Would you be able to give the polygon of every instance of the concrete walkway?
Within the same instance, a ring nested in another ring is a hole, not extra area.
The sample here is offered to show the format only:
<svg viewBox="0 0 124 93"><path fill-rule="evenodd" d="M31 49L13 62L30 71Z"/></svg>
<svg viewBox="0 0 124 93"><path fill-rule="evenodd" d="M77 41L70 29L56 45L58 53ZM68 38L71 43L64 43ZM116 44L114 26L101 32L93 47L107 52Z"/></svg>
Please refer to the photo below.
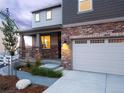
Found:
<svg viewBox="0 0 124 93"><path fill-rule="evenodd" d="M29 73L22 71L17 71L17 77L21 79L27 79L31 80L33 84L43 85L46 86L50 86L58 80L58 78L52 78L40 76L34 76ZM8 75L8 66L5 67L1 68L0 69L0 75L6 75L4 76ZM13 74L15 73L14 71Z"/></svg>
<svg viewBox="0 0 124 93"><path fill-rule="evenodd" d="M19 77L21 79L28 79L32 81L32 83L40 85L49 86L50 86L58 80L58 78L51 78L39 76L34 76L29 73L21 71L18 71L17 73L17 77Z"/></svg>
<svg viewBox="0 0 124 93"><path fill-rule="evenodd" d="M124 93L124 76L116 75L105 74L95 73L86 72L74 71L70 71L67 73L55 83L45 91L43 92L46 93Z"/></svg>

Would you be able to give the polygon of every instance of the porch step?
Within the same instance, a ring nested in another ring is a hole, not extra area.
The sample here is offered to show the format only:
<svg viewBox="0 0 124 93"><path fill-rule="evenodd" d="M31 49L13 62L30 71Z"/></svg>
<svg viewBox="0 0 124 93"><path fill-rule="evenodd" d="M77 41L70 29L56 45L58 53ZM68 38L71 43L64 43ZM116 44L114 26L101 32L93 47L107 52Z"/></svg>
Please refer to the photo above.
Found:
<svg viewBox="0 0 124 93"><path fill-rule="evenodd" d="M60 65L58 64L46 64L39 67L50 69L56 69L60 67Z"/></svg>
<svg viewBox="0 0 124 93"><path fill-rule="evenodd" d="M64 67L61 67L54 69L54 71L63 71L64 69Z"/></svg>
<svg viewBox="0 0 124 93"><path fill-rule="evenodd" d="M61 60L57 59L58 60L46 59L45 59L41 61L43 62L41 63L46 64L61 64Z"/></svg>

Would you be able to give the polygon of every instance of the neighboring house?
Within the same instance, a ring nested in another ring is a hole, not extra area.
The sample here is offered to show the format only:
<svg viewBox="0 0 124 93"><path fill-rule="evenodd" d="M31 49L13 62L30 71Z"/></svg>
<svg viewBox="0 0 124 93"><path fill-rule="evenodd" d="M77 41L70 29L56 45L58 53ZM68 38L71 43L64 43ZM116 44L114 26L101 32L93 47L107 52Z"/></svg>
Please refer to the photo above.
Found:
<svg viewBox="0 0 124 93"><path fill-rule="evenodd" d="M22 36L32 36L32 42L33 42L32 46L32 50L31 54L34 56L35 47L39 49L42 55L42 58L53 59L59 59L61 58L63 66L66 68L70 69L86 71L90 71L106 73L119 74L124 74L124 21L124 0L114 0L116 1L110 0L63 0L62 4L60 4L37 10L32 12L33 17L32 22L32 29L20 32L21 40L22 41L24 41ZM20 47L24 47L24 42L21 42Z"/></svg>

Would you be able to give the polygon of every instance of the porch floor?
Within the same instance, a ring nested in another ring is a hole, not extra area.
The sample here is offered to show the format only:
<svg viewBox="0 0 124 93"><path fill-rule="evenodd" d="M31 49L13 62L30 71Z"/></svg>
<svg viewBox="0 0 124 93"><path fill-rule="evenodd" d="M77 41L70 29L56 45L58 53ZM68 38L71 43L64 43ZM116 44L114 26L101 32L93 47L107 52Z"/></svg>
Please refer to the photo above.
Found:
<svg viewBox="0 0 124 93"><path fill-rule="evenodd" d="M61 66L61 59L43 59L42 58L41 63L46 64L60 64ZM20 62L24 62L28 61L33 63L33 62L37 61L33 58L26 58L24 59L20 59Z"/></svg>

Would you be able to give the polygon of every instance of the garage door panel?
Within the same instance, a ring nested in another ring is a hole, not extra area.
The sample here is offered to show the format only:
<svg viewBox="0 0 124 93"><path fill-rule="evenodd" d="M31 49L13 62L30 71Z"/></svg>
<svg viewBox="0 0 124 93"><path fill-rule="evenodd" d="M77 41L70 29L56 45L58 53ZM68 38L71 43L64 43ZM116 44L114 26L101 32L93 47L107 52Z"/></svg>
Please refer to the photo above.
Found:
<svg viewBox="0 0 124 93"><path fill-rule="evenodd" d="M100 62L104 62L104 61L108 63L111 62L112 62L115 63L113 62L118 63L124 63L124 57L120 57L114 58L116 57L106 58L102 58L105 57L109 57L105 55L106 56L100 56L102 57L98 56L100 57L96 56L99 58L95 58L92 54L92 57L88 55L90 57L85 56L79 57L74 57L76 58L72 60L74 61L79 61L80 64L80 60L81 61L85 62L86 61L91 61ZM77 54L76 56L78 56ZM82 59L83 60L81 60L81 59ZM76 63L77 63L78 62L76 62Z"/></svg>
<svg viewBox="0 0 124 93"><path fill-rule="evenodd" d="M124 76L124 43L110 43L94 44L89 44L91 43L85 44L77 44L73 43L73 68L78 70L82 70L91 71L107 73L118 74L123 74Z"/></svg>
<svg viewBox="0 0 124 93"><path fill-rule="evenodd" d="M81 70L83 68L85 69L82 71L89 71L96 72L105 73L116 74L123 75L123 70L119 70L124 68L117 69L119 68L114 68L111 72L107 67L107 69L99 67L97 69L94 67L90 68L89 66L89 68L85 66L79 66L75 67L79 69L73 69L76 70Z"/></svg>
<svg viewBox="0 0 124 93"><path fill-rule="evenodd" d="M86 52L78 53L80 52L76 53L75 53L74 57L75 55L76 60L81 60L79 59L85 60L85 59L92 60L96 60L94 59L99 60L103 60L108 61L108 62L113 60L113 62L116 61L124 61L124 53L119 53L115 52L117 53L109 52L111 53L106 52L102 52L92 53L93 54L89 53L84 53ZM112 58L108 58L111 57L114 57ZM81 58L83 57L84 59ZM109 56L109 57L108 57L108 56Z"/></svg>

